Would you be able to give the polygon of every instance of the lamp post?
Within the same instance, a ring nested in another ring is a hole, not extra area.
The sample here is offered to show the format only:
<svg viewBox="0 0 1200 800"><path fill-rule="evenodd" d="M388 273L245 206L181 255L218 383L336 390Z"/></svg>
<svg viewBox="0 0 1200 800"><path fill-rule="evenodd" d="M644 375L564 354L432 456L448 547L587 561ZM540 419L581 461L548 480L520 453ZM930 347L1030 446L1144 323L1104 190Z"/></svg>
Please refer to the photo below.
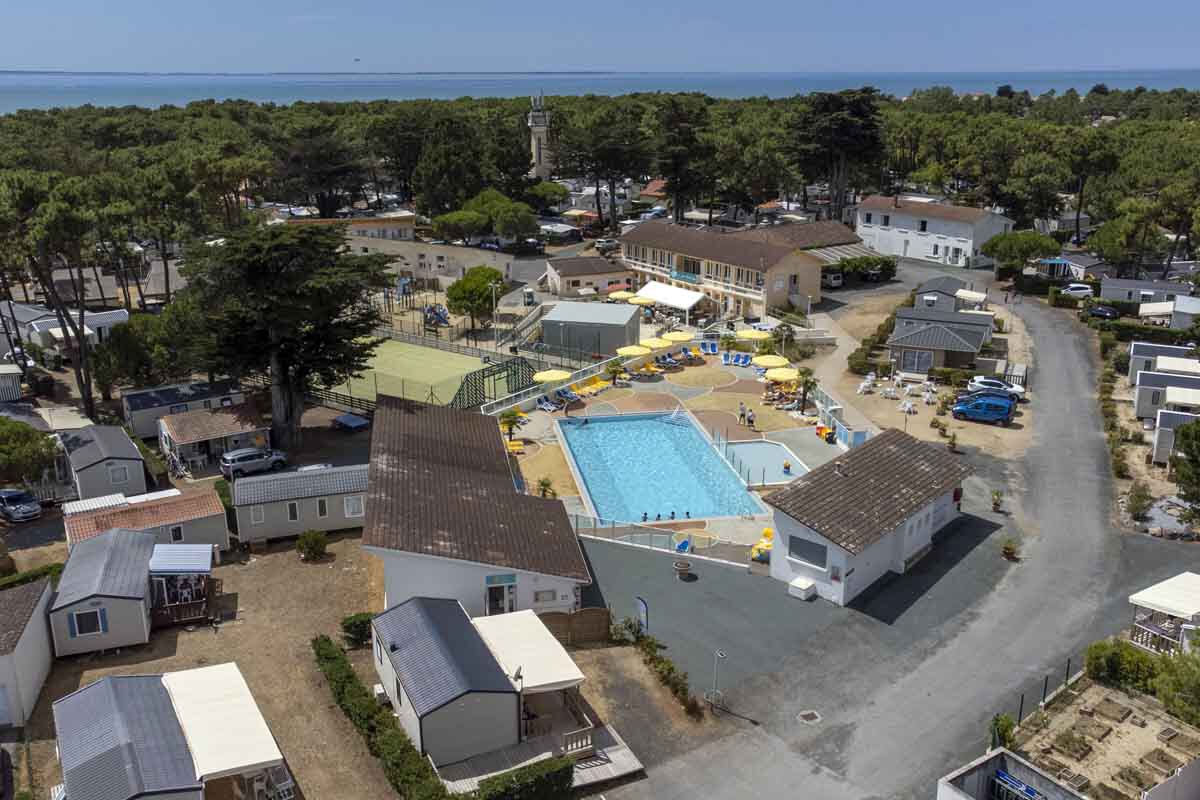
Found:
<svg viewBox="0 0 1200 800"><path fill-rule="evenodd" d="M499 351L499 333L497 325L498 300L497 295L497 291L500 285L498 282L493 282L490 286L493 302L492 318L493 326L493 337L494 347Z"/></svg>
<svg viewBox="0 0 1200 800"><path fill-rule="evenodd" d="M723 699L719 687L719 662L727 657L726 653L720 649L714 650L714 661L713 684L712 689L707 693L705 698L711 707L721 707Z"/></svg>

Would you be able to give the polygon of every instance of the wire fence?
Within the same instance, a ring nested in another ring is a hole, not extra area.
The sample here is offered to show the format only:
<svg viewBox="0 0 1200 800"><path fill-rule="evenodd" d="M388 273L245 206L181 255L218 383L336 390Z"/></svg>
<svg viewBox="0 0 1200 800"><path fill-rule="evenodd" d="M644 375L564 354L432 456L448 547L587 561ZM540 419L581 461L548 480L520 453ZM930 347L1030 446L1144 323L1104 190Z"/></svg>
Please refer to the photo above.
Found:
<svg viewBox="0 0 1200 800"><path fill-rule="evenodd" d="M996 714L1006 714L1017 723L1018 728L1059 699L1084 675L1086 647L1067 655L1059 667L1045 672L1040 675L1031 675L1023 680L1014 696L992 713ZM985 730L984 735L990 746L990 730Z"/></svg>
<svg viewBox="0 0 1200 800"><path fill-rule="evenodd" d="M721 540L716 536L703 530L692 528L675 529L655 526L648 523L634 523L603 519L579 514L570 514L572 526L578 535L622 542L682 554L703 554L721 544Z"/></svg>
<svg viewBox="0 0 1200 800"><path fill-rule="evenodd" d="M543 394L552 393L552 387L538 384L485 404L480 407L481 414L494 415L532 400ZM619 357L614 357L572 372L568 378L560 382L556 382L555 386L569 386L582 380L604 373L608 365L612 363L620 363L624 360ZM546 365L542 363L534 364L535 368L542 369Z"/></svg>

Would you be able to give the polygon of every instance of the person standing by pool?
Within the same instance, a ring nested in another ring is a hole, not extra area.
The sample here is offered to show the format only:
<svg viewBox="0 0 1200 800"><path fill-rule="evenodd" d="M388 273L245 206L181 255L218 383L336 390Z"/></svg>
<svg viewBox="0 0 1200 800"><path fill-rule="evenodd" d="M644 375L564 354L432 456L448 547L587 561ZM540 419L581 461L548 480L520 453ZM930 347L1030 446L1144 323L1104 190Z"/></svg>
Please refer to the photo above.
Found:
<svg viewBox="0 0 1200 800"><path fill-rule="evenodd" d="M747 408L744 402L739 403L738 423L742 425L746 424L747 418Z"/></svg>
<svg viewBox="0 0 1200 800"><path fill-rule="evenodd" d="M755 416L752 408L746 412L746 422L748 426L752 431L755 430Z"/></svg>

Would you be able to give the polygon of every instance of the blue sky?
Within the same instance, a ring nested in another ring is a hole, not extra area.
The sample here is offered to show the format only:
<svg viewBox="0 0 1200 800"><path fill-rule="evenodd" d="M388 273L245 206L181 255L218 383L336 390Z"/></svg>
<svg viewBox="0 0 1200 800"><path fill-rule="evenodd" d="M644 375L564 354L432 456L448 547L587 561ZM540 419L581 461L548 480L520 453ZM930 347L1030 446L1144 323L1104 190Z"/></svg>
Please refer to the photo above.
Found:
<svg viewBox="0 0 1200 800"><path fill-rule="evenodd" d="M311 0L198 0L57 0L53 2L6 0L0 19L0 69L59 69L93 71L556 71L573 70L724 71L969 71L1116 68L1200 68L1200 4L1192 0L1163 0L1135 7L1112 0L991 0L923 0L919 2L823 0L690 0L666 4L635 0L600 0L590 3L502 2L495 0L443 0L436 2L345 3Z"/></svg>

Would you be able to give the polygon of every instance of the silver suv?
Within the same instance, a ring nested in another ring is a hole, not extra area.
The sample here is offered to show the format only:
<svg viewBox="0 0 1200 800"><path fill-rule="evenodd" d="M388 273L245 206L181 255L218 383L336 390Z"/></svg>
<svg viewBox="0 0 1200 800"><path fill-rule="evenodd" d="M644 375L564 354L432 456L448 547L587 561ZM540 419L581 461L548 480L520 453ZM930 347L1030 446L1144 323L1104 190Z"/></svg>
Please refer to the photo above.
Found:
<svg viewBox="0 0 1200 800"><path fill-rule="evenodd" d="M247 475L261 472L282 470L287 466L286 453L278 450L257 448L241 448L225 452L222 456L220 463L220 472L227 478L235 479Z"/></svg>

